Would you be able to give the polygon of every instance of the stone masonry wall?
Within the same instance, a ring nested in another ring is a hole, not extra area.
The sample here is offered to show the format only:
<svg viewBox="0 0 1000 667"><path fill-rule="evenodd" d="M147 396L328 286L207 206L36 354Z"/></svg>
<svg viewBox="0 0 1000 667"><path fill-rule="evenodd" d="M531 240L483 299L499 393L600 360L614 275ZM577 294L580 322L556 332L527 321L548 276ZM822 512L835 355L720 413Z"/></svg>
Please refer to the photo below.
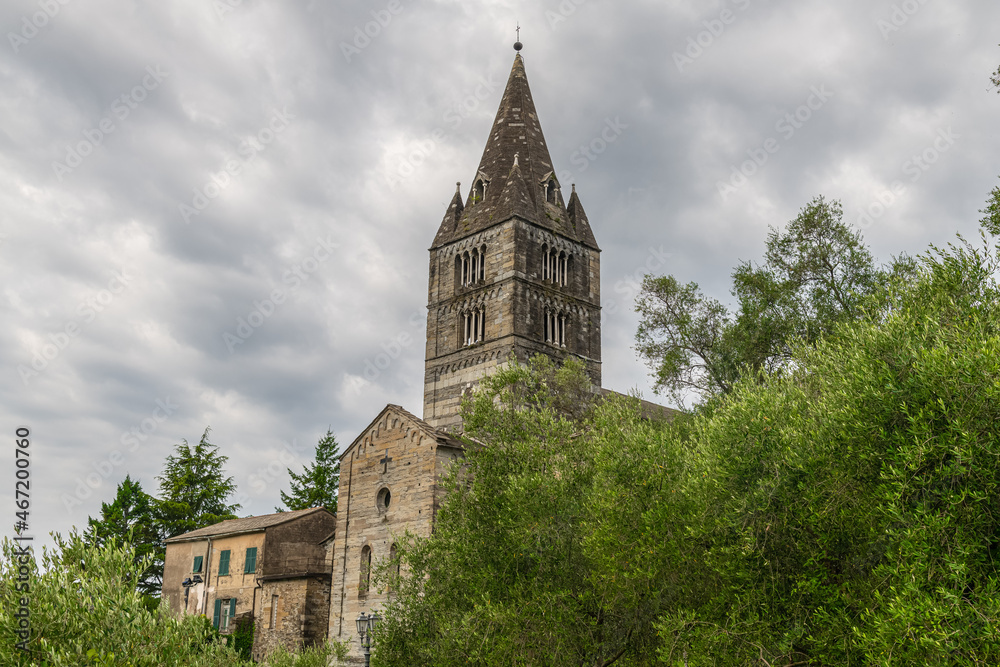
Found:
<svg viewBox="0 0 1000 667"><path fill-rule="evenodd" d="M306 577L300 578L271 580L263 582L255 620L254 659L261 660L278 646L294 650L300 647L323 643L326 639L329 626L330 596L330 578Z"/></svg>
<svg viewBox="0 0 1000 667"><path fill-rule="evenodd" d="M463 394L513 354L521 362L536 353L547 354L558 362L569 354L584 360L595 386L601 386L600 270L599 251L556 235L530 223L514 218L497 226L431 251L424 401L424 419L435 427L458 430L461 424L458 411ZM570 255L569 283L564 286L541 280L543 249L547 246ZM473 286L461 286L457 260L467 250L486 247L485 280ZM462 346L463 313L481 307L486 309L485 341L469 346ZM544 341L544 316L546 308L567 315L567 338L565 348Z"/></svg>
<svg viewBox="0 0 1000 667"><path fill-rule="evenodd" d="M388 559L393 542L406 530L418 536L430 535L433 519L439 448L435 437L402 411L390 406L381 413L374 424L361 434L341 460L341 470L337 533L334 549L334 568L329 637L334 640L351 642L353 660L360 657L354 621L362 611L367 613L380 608L387 594L372 581L367 590L362 583L362 554L365 547L371 550L373 568L379 561ZM386 490L391 494L388 507L378 500Z"/></svg>

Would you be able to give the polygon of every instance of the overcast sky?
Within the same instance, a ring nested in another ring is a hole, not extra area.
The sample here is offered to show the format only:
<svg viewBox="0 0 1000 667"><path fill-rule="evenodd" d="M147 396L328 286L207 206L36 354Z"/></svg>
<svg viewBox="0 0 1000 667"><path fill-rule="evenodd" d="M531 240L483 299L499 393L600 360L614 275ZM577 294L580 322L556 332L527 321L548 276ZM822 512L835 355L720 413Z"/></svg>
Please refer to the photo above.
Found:
<svg viewBox="0 0 1000 667"><path fill-rule="evenodd" d="M879 259L976 234L981 209L1000 172L1000 98L988 81L1000 62L1000 5L994 0L731 0L344 1L279 0L8 0L0 5L0 255L0 424L10 443L19 424L31 428L31 528L39 536L85 524L128 471L152 493L165 458L182 438L195 443L208 425L240 489L245 514L271 513L288 481L284 468L302 466L329 425L344 447L391 401L421 415L428 252L457 180L467 195L513 60L514 27L519 21L528 80L558 175L576 185L602 250L604 386L653 397L647 372L633 351L637 282L647 270L675 275L728 302L731 267L761 257L768 226L782 226L817 194L840 201ZM13 523L13 446L0 506Z"/></svg>

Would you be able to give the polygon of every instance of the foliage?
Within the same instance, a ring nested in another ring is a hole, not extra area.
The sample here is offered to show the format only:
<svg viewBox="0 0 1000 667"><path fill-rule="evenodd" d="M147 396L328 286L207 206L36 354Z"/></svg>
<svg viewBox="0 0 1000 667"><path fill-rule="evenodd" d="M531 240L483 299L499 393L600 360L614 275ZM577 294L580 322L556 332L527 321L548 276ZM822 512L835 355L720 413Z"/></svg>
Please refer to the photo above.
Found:
<svg viewBox="0 0 1000 667"><path fill-rule="evenodd" d="M841 204L818 197L808 204L782 233L772 228L768 236L764 263L760 267L744 261L734 271L732 292L739 304L733 314L719 301L702 295L696 283L681 284L674 276L646 277L635 308L642 316L636 338L638 351L653 371L657 391L665 391L680 404L691 390L705 398L730 392L740 377L770 375L789 367L793 342L802 339L813 345L821 336L829 334L837 324L858 318L863 300L894 274L908 275L913 269L912 261L903 256L888 267L877 268L859 233L842 222Z"/></svg>
<svg viewBox="0 0 1000 667"><path fill-rule="evenodd" d="M248 615L239 617L235 623L235 627L232 633L233 648L243 661L250 661L252 652L254 635L254 619Z"/></svg>
<svg viewBox="0 0 1000 667"><path fill-rule="evenodd" d="M993 189L987 202L986 208L979 211L985 215L981 220L980 224L982 229L993 236L1000 236L1000 186ZM1000 70L998 70L998 76L1000 76Z"/></svg>
<svg viewBox="0 0 1000 667"><path fill-rule="evenodd" d="M346 643L327 640L326 644L304 648L296 652L290 651L283 647L279 647L269 653L265 664L269 667L328 667L346 659L349 647Z"/></svg>
<svg viewBox="0 0 1000 667"><path fill-rule="evenodd" d="M142 562L147 561L137 580L138 591L146 596L149 604L157 604L160 590L163 564L162 556L156 548L160 541L153 508L156 501L143 491L140 483L127 476L118 486L115 499L111 504L102 503L99 519L88 517L87 539L98 546L114 543L120 544L126 542L133 546L136 568Z"/></svg>
<svg viewBox="0 0 1000 667"><path fill-rule="evenodd" d="M295 473L288 469L288 473L291 479L291 493L280 492L281 500L287 510L298 510L316 507L324 507L332 513L336 513L340 471L340 463L337 457L339 446L332 431L328 429L325 436L319 440L316 448L315 461L304 469L302 473ZM276 511L284 511L281 507Z"/></svg>
<svg viewBox="0 0 1000 667"><path fill-rule="evenodd" d="M0 643L0 665L48 665L52 667L91 665L128 665L133 667L176 665L196 667L221 667L242 664L231 650L214 641L210 624L202 617L188 616L178 619L168 617L164 611L147 609L137 588L139 574L148 563L148 556L136 567L136 555L132 546L120 546L112 537L99 546L73 532L66 540L56 536L56 548L42 550L40 567L32 558L27 567L30 571L30 639L25 652L17 648L14 641L19 598L25 594L15 588L19 575L15 544L5 539L2 546L3 560L0 564L0 632L6 639Z"/></svg>
<svg viewBox="0 0 1000 667"><path fill-rule="evenodd" d="M627 640L634 611L610 608L595 587L582 546L586 499L593 484L591 392L581 363L571 361L558 370L545 358L534 359L530 370L513 364L482 381L480 389L463 410L469 442L462 465L453 466L445 485L449 492L437 515L433 536L426 540L405 539L399 550L405 576L395 578L392 566L379 568L376 580L394 591L383 611L384 618L376 631L373 665L564 665L568 664L611 665L630 645ZM571 395L583 400L582 404L567 400Z"/></svg>
<svg viewBox="0 0 1000 667"><path fill-rule="evenodd" d="M675 665L684 651L691 665L765 664L912 665L994 664L1000 654L1000 580L996 566L1000 520L994 504L1000 490L997 421L1000 416L1000 294L994 279L997 256L968 244L922 257L914 284L891 283L876 305L813 346L802 343L792 349L793 368L783 376L741 379L726 401L691 419L686 468L670 459L684 439L662 442L652 450L670 464L663 466L643 448L624 452L615 470L670 493L654 493L645 512L629 509L616 488L613 500L595 507L594 520L604 525L593 539L612 557L616 535L623 543L651 545L640 576L655 588L665 587L676 567L683 582L673 609L661 614L659 652L664 662Z"/></svg>

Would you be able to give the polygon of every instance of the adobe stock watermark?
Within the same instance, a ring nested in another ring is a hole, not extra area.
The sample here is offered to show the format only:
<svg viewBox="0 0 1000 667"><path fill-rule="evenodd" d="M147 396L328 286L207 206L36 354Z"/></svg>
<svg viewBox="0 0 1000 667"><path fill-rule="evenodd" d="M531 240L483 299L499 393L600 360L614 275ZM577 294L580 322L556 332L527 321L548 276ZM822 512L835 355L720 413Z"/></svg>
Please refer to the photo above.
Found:
<svg viewBox="0 0 1000 667"><path fill-rule="evenodd" d="M903 175L908 177L909 185L915 184L946 153L952 148L961 136L950 127L939 129L931 145L904 161L900 168ZM896 202L907 194L909 187L903 180L896 179L867 206L858 211L858 226L862 229L866 229L885 214Z"/></svg>
<svg viewBox="0 0 1000 667"><path fill-rule="evenodd" d="M23 16L20 22L21 26L19 32L8 32L8 39L15 54L19 54L20 49L38 35L41 29L47 26L52 19L59 14L63 6L67 5L72 0L38 0L37 4L40 10L30 15Z"/></svg>
<svg viewBox="0 0 1000 667"><path fill-rule="evenodd" d="M76 485L73 494L62 493L60 498L67 512L81 505L110 478L112 474L126 462L126 453L135 453L141 444L178 410L179 406L168 398L155 400L155 407L148 417L121 434L120 442L124 449L113 449L108 456L91 464L92 471L88 471L86 475L75 477Z"/></svg>
<svg viewBox="0 0 1000 667"><path fill-rule="evenodd" d="M910 20L930 0L905 0L898 4L893 4L890 12L887 18L880 18L876 20L876 25L884 39L888 41L889 37L892 33L900 31Z"/></svg>
<svg viewBox="0 0 1000 667"><path fill-rule="evenodd" d="M401 355L404 350L410 347L419 335L419 331L426 327L426 314L418 310L411 314L408 320L408 329L390 338L385 339L380 346L383 351L372 358L365 359L363 373L363 377L370 382L374 382Z"/></svg>
<svg viewBox="0 0 1000 667"><path fill-rule="evenodd" d="M76 309L79 320L75 319L68 320L59 330L50 333L46 336L47 340L33 356L29 366L20 363L17 368L20 378L26 387L33 378L39 376L70 344L80 333L113 303L130 285L135 276L129 273L132 267L123 267L108 282L104 288L79 303Z"/></svg>
<svg viewBox="0 0 1000 667"><path fill-rule="evenodd" d="M443 113L441 120L449 128L438 127L433 130L428 139L416 142L412 149L398 159L394 168L385 170L382 175L390 190L394 191L403 180L413 175L437 150L439 145L443 142L449 131L453 132L483 104L500 87L501 83L492 72L488 77L481 76L475 88L468 94L463 96Z"/></svg>
<svg viewBox="0 0 1000 667"><path fill-rule="evenodd" d="M285 107L280 111L275 111L266 124L250 139L242 141L236 151L243 159L232 158L226 161L221 171L212 174L203 185L193 190L193 195L190 205L179 202L178 211L185 223L190 223L192 217L199 215L233 183L233 179L241 174L247 165L251 164L261 152L265 150L289 125L289 121L297 117Z"/></svg>
<svg viewBox="0 0 1000 667"><path fill-rule="evenodd" d="M613 315L618 312L620 302L632 303L637 295L641 292L643 281L646 275L652 274L662 271L673 254L665 252L661 245L657 248L649 247L645 262L639 265L630 273L625 275L614 284L614 293L618 296L604 300L602 304L602 318L608 315Z"/></svg>
<svg viewBox="0 0 1000 667"><path fill-rule="evenodd" d="M330 259L334 251L340 245L332 241L332 233L325 238L317 237L317 242L309 256L294 264L282 274L282 283L287 286L287 290L277 288L271 291L269 295L261 300L253 300L251 309L246 317L239 317L234 333L224 332L222 337L231 355L237 347L247 341L278 309L285 302L289 295L310 279L315 272Z"/></svg>
<svg viewBox="0 0 1000 667"><path fill-rule="evenodd" d="M565 21L576 12L578 7L585 4L586 0L561 0L557 8L557 12L546 10L545 15L550 31L556 30L557 26Z"/></svg>
<svg viewBox="0 0 1000 667"><path fill-rule="evenodd" d="M679 73L683 73L686 66L691 65L716 43L726 30L727 26L731 25L737 20L737 13L728 7L721 10L718 17L702 21L704 29L687 38L686 45L683 52L674 51L673 59ZM745 11L751 5L751 0L734 0L733 4L741 11Z"/></svg>
<svg viewBox="0 0 1000 667"><path fill-rule="evenodd" d="M341 41L339 46L347 62L351 63L353 57L360 54L365 49L389 26L395 16L399 15L402 11L403 7L400 0L389 0L384 9L370 11L373 21L368 21L362 26L355 26L352 43Z"/></svg>
<svg viewBox="0 0 1000 667"><path fill-rule="evenodd" d="M803 104L793 112L787 112L776 122L775 127L781 138L769 137L759 147L747 149L748 159L738 165L732 165L729 180L717 182L717 190L723 202L740 188L768 162L772 156L780 151L783 143L789 141L834 95L825 85L811 87L811 93Z"/></svg>
<svg viewBox="0 0 1000 667"><path fill-rule="evenodd" d="M74 145L67 144L64 162L53 161L52 166L54 172L60 182L77 167L102 144L105 138L117 129L116 120L123 123L141 103L146 100L151 92L157 89L168 74L158 66L149 65L144 69L147 73L137 85L115 99L111 105L111 111L114 117L103 117L94 128L83 130L83 139Z"/></svg>
<svg viewBox="0 0 1000 667"><path fill-rule="evenodd" d="M620 116L613 118L607 117L603 128L591 141L580 145L578 149L572 153L569 160L571 164L577 167L576 173L582 173L607 150L610 145L615 143L629 126L621 121ZM559 181L564 182L570 182L574 173L568 170L559 175Z"/></svg>

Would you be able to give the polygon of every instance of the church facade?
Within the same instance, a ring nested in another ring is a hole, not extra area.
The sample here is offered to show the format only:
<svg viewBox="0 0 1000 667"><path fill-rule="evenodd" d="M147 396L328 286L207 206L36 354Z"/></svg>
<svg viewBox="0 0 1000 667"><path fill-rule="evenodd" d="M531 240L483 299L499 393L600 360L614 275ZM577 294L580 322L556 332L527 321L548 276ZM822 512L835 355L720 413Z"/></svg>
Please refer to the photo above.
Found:
<svg viewBox="0 0 1000 667"><path fill-rule="evenodd" d="M378 562L394 558L396 540L406 531L421 537L430 536L442 497L439 480L462 454L460 404L463 395L512 356L522 363L539 353L561 362L572 355L583 362L596 391L601 385L600 250L574 185L567 199L548 151L528 85L522 56L518 52L472 185L463 198L459 185L430 248L427 333L423 414L422 419L398 406L388 404L343 452L335 536L332 543L332 576L329 638L352 644L352 661L362 660L354 622L360 613L378 611L388 595L371 584L372 567Z"/></svg>

